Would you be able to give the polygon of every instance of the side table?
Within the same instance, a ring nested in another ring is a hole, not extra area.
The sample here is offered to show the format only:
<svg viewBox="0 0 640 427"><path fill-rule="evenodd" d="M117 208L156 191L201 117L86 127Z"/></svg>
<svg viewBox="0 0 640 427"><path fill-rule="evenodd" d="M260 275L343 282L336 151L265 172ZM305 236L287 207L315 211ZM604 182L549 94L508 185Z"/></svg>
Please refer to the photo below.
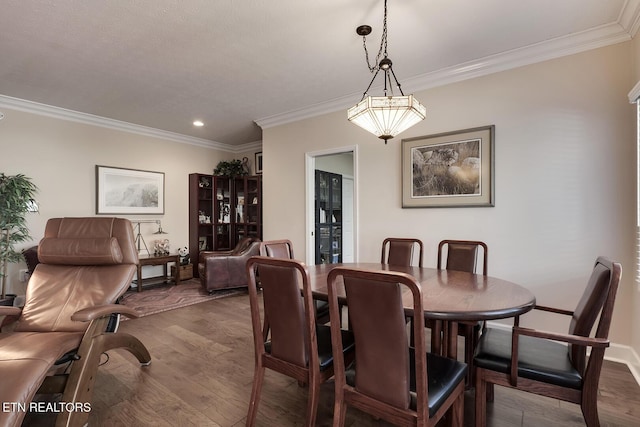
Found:
<svg viewBox="0 0 640 427"><path fill-rule="evenodd" d="M137 291L141 293L143 283L146 282L156 281L159 279L165 283L172 279L175 285L179 285L180 279L178 269L174 273L173 277L168 276L168 263L175 263L176 266L179 265L179 254L174 255L161 255L157 256L153 255L147 256L140 256L138 265L137 266ZM146 265L163 265L163 276L142 279L142 267Z"/></svg>

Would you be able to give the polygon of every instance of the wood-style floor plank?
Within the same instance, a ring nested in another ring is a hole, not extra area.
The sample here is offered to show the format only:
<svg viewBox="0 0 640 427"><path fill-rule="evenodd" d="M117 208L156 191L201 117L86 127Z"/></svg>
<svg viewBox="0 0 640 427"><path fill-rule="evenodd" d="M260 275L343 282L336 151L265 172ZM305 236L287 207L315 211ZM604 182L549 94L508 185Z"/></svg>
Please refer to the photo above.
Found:
<svg viewBox="0 0 640 427"><path fill-rule="evenodd" d="M98 371L90 419L90 426L197 426L244 427L253 378L253 348L248 295L242 294L123 322L120 330L135 335L148 347L153 359L151 366L141 368L134 357L122 350L109 351L109 360ZM488 425L495 427L534 426L584 426L579 406L496 386L495 402L488 404ZM601 426L637 426L640 418L640 388L625 365L605 361L600 387L599 407ZM308 392L291 379L267 370L257 420L257 427L288 426L303 426ZM333 410L333 382L322 385L317 426L331 426ZM347 412L347 426L358 427L388 426L389 424L350 408ZM465 426L473 426L473 391L465 393Z"/></svg>

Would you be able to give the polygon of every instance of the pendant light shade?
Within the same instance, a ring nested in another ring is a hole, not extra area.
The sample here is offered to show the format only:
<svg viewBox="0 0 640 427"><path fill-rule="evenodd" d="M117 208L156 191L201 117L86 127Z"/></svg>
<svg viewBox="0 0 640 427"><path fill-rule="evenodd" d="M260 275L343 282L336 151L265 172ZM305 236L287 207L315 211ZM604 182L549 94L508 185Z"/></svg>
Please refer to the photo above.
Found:
<svg viewBox="0 0 640 427"><path fill-rule="evenodd" d="M356 105L348 110L348 120L386 141L390 139L424 119L426 116L426 108L416 99L411 95L406 96L382 96L378 97L368 96Z"/></svg>
<svg viewBox="0 0 640 427"><path fill-rule="evenodd" d="M382 37L379 50L374 65L370 65L366 42L366 36L371 33L372 29L369 25L361 25L356 29L356 33L363 38L363 44L368 68L374 75L360 102L348 110L347 115L348 120L377 136L385 142L424 119L426 115L426 108L412 95L405 96L392 68L393 64L387 53L387 0L384 0L384 16ZM384 96L372 96L367 93L381 70L384 80ZM393 93L394 83L400 93L397 97Z"/></svg>

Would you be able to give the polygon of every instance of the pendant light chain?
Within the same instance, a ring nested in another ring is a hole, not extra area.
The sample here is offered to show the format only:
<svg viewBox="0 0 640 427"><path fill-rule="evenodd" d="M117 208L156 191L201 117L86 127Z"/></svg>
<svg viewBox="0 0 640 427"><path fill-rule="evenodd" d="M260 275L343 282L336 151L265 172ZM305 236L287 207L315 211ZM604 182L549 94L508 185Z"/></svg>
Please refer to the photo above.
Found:
<svg viewBox="0 0 640 427"><path fill-rule="evenodd" d="M363 35L363 45L365 53L365 57L367 64L368 68L372 74L380 69L380 65L379 64L382 54L386 59L387 55L387 1L385 0L384 5L383 30L379 49L373 67L370 63L368 51L366 43L366 37L367 36Z"/></svg>

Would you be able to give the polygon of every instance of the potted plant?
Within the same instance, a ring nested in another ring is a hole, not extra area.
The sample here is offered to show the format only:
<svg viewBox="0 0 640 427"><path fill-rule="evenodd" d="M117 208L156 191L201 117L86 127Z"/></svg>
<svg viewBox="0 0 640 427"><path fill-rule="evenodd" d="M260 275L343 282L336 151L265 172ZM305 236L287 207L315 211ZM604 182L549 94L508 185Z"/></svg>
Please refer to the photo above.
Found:
<svg viewBox="0 0 640 427"><path fill-rule="evenodd" d="M239 176L243 176L248 174L246 163L245 164L240 160L236 159L229 161L220 161L214 170L212 175L234 177Z"/></svg>
<svg viewBox="0 0 640 427"><path fill-rule="evenodd" d="M28 241L30 237L26 222L26 214L34 204L34 196L37 191L36 185L27 177L21 174L10 176L0 173L0 292L0 305L5 298L8 264L24 260L22 253L15 250L15 245L22 242Z"/></svg>

